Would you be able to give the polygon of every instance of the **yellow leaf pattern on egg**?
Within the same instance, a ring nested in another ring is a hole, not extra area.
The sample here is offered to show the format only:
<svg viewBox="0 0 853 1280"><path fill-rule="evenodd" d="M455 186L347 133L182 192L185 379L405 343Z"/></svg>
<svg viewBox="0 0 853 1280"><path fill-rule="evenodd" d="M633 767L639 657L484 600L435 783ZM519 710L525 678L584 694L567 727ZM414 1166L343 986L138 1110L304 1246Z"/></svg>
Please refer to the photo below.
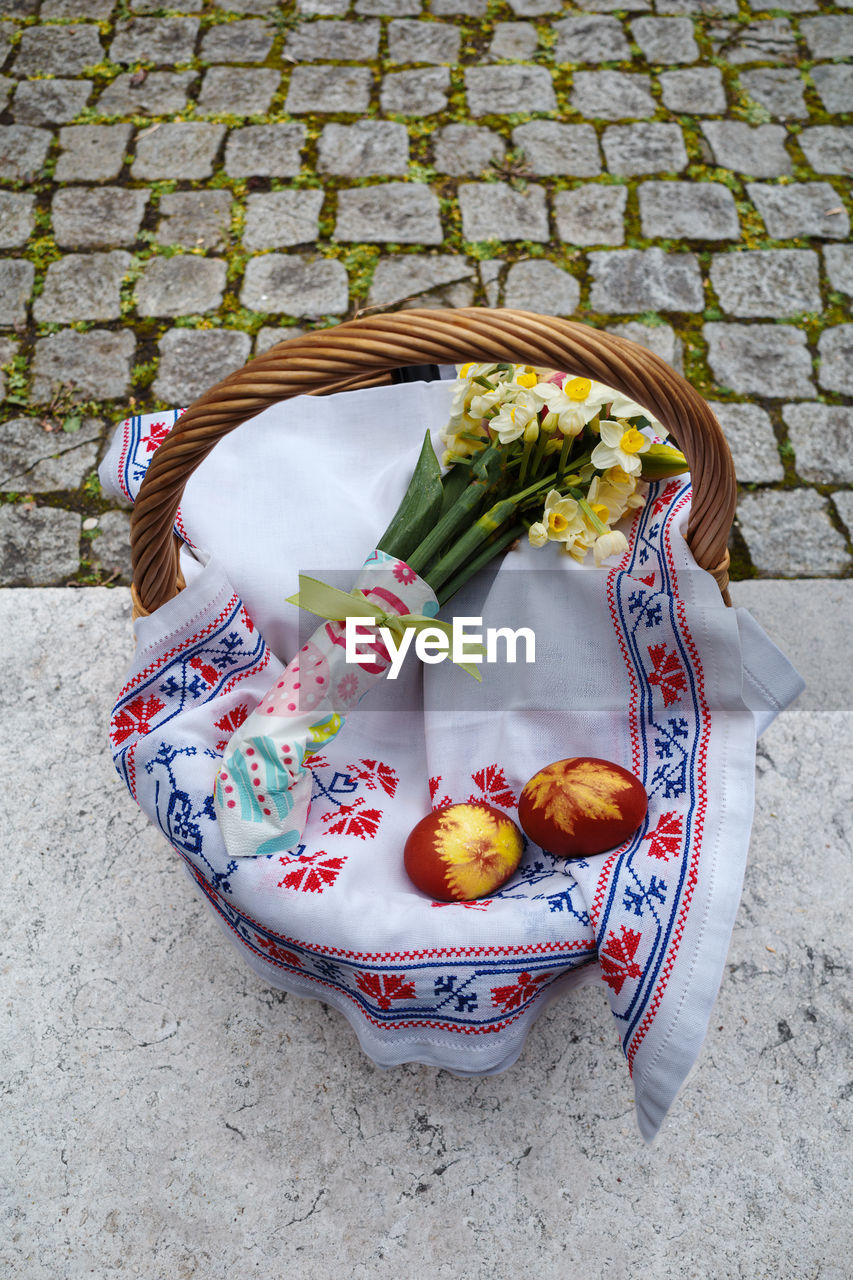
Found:
<svg viewBox="0 0 853 1280"><path fill-rule="evenodd" d="M631 789L632 784L609 767L591 760L577 762L572 760L558 762L545 768L528 783L526 789L534 808L542 811L545 817L561 830L573 834L577 822L587 820L619 819L622 811L613 798L616 793Z"/></svg>
<svg viewBox="0 0 853 1280"><path fill-rule="evenodd" d="M487 809L472 805L452 806L442 813L435 836L435 847L444 865L447 882L460 900L469 901L487 894L518 864L522 847L519 833L511 822L498 822Z"/></svg>

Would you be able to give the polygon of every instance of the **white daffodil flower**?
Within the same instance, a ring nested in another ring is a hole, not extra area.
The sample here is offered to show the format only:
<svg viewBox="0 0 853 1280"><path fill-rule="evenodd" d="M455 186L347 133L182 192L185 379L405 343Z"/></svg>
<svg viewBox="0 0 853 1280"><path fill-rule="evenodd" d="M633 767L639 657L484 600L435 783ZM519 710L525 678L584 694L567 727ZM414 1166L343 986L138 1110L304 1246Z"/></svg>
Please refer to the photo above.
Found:
<svg viewBox="0 0 853 1280"><path fill-rule="evenodd" d="M542 521L548 540L567 543L584 530L584 521L579 505L575 499L561 496L558 490L551 490L547 496Z"/></svg>
<svg viewBox="0 0 853 1280"><path fill-rule="evenodd" d="M489 424L491 431L497 435L501 444L511 443L524 435L528 426L538 414L540 406L536 398L529 391L521 390L511 402L505 402L496 416L491 419Z"/></svg>
<svg viewBox="0 0 853 1280"><path fill-rule="evenodd" d="M539 521L530 526L528 532L528 536L530 544L535 547L540 547L546 544L549 540L548 531L545 525Z"/></svg>
<svg viewBox="0 0 853 1280"><path fill-rule="evenodd" d="M634 427L628 427L623 423L606 419L600 423L600 442L591 453L591 462L598 470L605 471L609 468L618 466L629 475L638 475L641 471L640 455L650 447L650 440Z"/></svg>
<svg viewBox="0 0 853 1280"><path fill-rule="evenodd" d="M628 543L624 534L619 531L610 531L598 537L593 545L593 551L596 567L601 567L604 560L612 556L624 554L628 548Z"/></svg>

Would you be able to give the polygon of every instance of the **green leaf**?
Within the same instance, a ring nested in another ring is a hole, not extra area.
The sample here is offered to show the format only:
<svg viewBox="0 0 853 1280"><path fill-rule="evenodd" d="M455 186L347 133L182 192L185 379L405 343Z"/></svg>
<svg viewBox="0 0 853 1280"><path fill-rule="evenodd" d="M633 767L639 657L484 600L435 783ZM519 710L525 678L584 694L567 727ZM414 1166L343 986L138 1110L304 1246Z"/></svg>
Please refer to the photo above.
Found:
<svg viewBox="0 0 853 1280"><path fill-rule="evenodd" d="M418 460L407 490L391 522L377 545L380 550L404 560L424 538L434 525L441 511L444 497L440 467L427 432Z"/></svg>
<svg viewBox="0 0 853 1280"><path fill-rule="evenodd" d="M63 431L70 434L77 432L80 428L81 424L81 416L78 414L73 414L65 417L62 427Z"/></svg>

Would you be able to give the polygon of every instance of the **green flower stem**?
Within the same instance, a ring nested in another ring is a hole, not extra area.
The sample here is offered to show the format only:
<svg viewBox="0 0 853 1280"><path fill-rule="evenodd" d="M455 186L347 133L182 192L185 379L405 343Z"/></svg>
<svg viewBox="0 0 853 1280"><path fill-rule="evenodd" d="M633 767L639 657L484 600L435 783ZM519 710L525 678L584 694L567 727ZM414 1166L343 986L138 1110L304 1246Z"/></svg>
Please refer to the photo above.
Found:
<svg viewBox="0 0 853 1280"><path fill-rule="evenodd" d="M533 448L533 440L525 440L521 462L521 468L519 476L519 482L523 485L526 478L529 462Z"/></svg>
<svg viewBox="0 0 853 1280"><path fill-rule="evenodd" d="M573 437L565 435L563 437L559 459L557 469L557 476L558 480L563 476L566 470L573 442Z"/></svg>
<svg viewBox="0 0 853 1280"><path fill-rule="evenodd" d="M441 516L433 529L407 557L407 564L422 576L434 557L439 554L445 543L459 531L481 503L491 483L490 464L500 457L500 451L491 446L474 461L472 469L477 478L471 481L449 509Z"/></svg>
<svg viewBox="0 0 853 1280"><path fill-rule="evenodd" d="M494 533L509 519L515 514L517 503L516 498L506 498L496 503L475 522L432 567L421 575L435 591L464 566L471 555Z"/></svg>
<svg viewBox="0 0 853 1280"><path fill-rule="evenodd" d="M573 497L575 492L578 494L577 500L580 507L584 514L598 534L602 535L608 532L608 528L595 513L590 505L584 497L580 495L579 491L573 491Z"/></svg>
<svg viewBox="0 0 853 1280"><path fill-rule="evenodd" d="M488 540L477 556L464 566L436 593L440 607L444 606L473 576L525 532L526 525L518 521Z"/></svg>

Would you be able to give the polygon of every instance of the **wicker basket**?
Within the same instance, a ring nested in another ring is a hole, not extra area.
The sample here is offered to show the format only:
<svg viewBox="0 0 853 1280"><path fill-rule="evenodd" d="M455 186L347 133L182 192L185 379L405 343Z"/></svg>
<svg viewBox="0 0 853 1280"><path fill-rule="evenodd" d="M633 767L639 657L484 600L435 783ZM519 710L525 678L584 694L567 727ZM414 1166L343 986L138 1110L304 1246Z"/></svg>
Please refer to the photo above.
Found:
<svg viewBox="0 0 853 1280"><path fill-rule="evenodd" d="M185 483L218 440L277 401L301 394L320 395L388 383L390 370L416 364L501 360L549 367L592 378L617 389L646 406L664 426L688 458L694 489L686 539L698 564L712 574L728 604L728 542L736 501L735 469L723 433L708 405L686 380L660 358L632 342L576 322L516 310L467 308L449 311L412 310L361 318L281 343L216 384L187 410L155 453L135 503L131 527L135 616L153 612L182 589L174 524Z"/></svg>

